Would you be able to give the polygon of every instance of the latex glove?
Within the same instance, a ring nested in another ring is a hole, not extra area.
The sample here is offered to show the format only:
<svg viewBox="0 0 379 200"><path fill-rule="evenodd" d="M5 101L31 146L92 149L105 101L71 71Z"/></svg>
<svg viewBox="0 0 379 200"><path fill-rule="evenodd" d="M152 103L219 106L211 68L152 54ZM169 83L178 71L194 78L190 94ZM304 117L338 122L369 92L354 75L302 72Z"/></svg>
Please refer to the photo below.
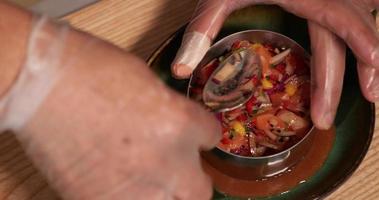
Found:
<svg viewBox="0 0 379 200"><path fill-rule="evenodd" d="M133 56L115 51L103 44L91 46L91 53L82 54L80 61L85 65L75 65L60 78L45 101L29 121L16 135L36 165L47 178L49 182L64 199L73 200L89 199L98 200L148 199L157 200L190 200L194 199L209 200L212 194L211 179L203 172L200 162L199 151L213 148L219 141L221 136L217 121L201 107L168 89L149 71L146 64ZM94 58L102 58L90 61Z"/></svg>
<svg viewBox="0 0 379 200"><path fill-rule="evenodd" d="M88 64L73 65L64 72L47 98L24 128L20 130L18 136L43 173L49 178L50 182L65 199L152 199L156 200L177 199L209 199L212 194L211 181L201 169L199 151L212 148L219 140L221 135L215 118L198 105L167 89L148 69L145 63L130 55L126 55L100 43L91 47L91 53L80 54L79 62ZM76 58L68 56L64 58ZM102 58L89 61L95 58Z"/></svg>
<svg viewBox="0 0 379 200"><path fill-rule="evenodd" d="M188 200L197 199L209 199L212 194L211 181L201 168L199 154L200 150L213 148L219 141L221 136L218 121L200 106L167 88L151 71L145 63L134 56L126 53L114 46L68 27L55 24L48 20L36 18L32 24L30 15L19 9L4 3L0 3L0 21L4 22L0 28L4 37L11 41L6 48L8 52L13 52L17 49L22 49L22 53L0 58L2 65L0 73L10 68L18 67L15 61L21 60L26 61L20 69L20 75L10 80L11 86L5 91L0 91L1 109L0 115L2 127L13 130L28 154L41 172L64 199L119 199ZM2 31L5 28L13 31ZM18 36L16 41L14 34ZM24 42L19 45L18 41Z"/></svg>
<svg viewBox="0 0 379 200"><path fill-rule="evenodd" d="M379 2L371 0L354 1L350 0L233 0L201 0L187 29L183 39L182 45L172 65L172 71L174 76L178 78L187 78L202 58L217 34L227 16L233 11L249 5L260 4L276 4L293 13L309 20L309 28L312 45L312 105L311 104L312 119L316 127L323 129L329 128L332 124L335 116L341 93L345 63L345 44L338 38L340 38L351 48L360 64L358 66L359 75L362 92L367 99L371 101L377 101L379 98L379 75L379 39L377 31L375 27L375 21L371 12Z"/></svg>

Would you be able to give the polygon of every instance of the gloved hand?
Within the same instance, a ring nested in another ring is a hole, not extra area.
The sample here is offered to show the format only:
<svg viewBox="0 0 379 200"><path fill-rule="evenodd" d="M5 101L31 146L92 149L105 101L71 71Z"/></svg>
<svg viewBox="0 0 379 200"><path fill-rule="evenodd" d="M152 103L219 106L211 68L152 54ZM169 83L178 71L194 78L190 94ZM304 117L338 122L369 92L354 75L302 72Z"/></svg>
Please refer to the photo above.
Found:
<svg viewBox="0 0 379 200"><path fill-rule="evenodd" d="M35 17L32 22L31 15L6 3L0 3L0 31L7 45L0 47L10 53L0 57L0 73L9 87L0 91L0 128L13 130L27 153L41 172L64 199L113 199L151 199L155 200L180 199L184 200L201 199L209 199L212 194L211 180L201 169L199 151L212 148L217 144L221 136L218 121L200 106L167 88L151 71L143 61L109 44L84 33L76 31L64 25L58 25L45 18ZM6 73L10 69L20 74Z"/></svg>
<svg viewBox="0 0 379 200"><path fill-rule="evenodd" d="M220 29L227 16L233 11L249 5L262 4L275 4L296 15L308 19L312 48L312 97L311 113L313 122L317 128L326 129L330 127L334 120L342 89L345 61L345 45L343 41L351 48L358 60L358 71L362 94L370 101L379 101L379 39L374 18L371 13L375 7L379 5L379 1L369 0L332 0L215 0L200 0L196 11L185 33L181 47L172 65L173 75L178 78L187 78L202 58Z"/></svg>
<svg viewBox="0 0 379 200"><path fill-rule="evenodd" d="M47 98L28 122L16 135L36 165L47 178L49 182L64 199L74 200L89 199L97 200L110 199L114 200L131 199L174 200L178 199L189 200L195 199L208 200L212 194L212 186L210 178L203 171L200 162L199 151L213 148L219 141L221 136L218 122L200 106L166 88L150 71L144 62L131 55L126 54L107 44L99 43L91 47L90 53L80 54L79 61L83 64L74 64L68 68L57 82ZM64 55L66 59L75 58L75 55ZM71 47L79 47L68 40Z"/></svg>

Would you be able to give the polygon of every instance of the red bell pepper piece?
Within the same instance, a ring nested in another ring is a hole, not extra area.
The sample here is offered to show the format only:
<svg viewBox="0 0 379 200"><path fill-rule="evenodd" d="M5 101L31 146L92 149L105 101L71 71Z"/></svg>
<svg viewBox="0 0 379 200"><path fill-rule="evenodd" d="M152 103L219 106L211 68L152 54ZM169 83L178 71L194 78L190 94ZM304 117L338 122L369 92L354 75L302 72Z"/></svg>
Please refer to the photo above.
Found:
<svg viewBox="0 0 379 200"><path fill-rule="evenodd" d="M281 63L277 65L276 64L275 69L278 70L281 74L285 74L286 72L285 67L286 69L286 67L285 63Z"/></svg>
<svg viewBox="0 0 379 200"><path fill-rule="evenodd" d="M254 96L250 98L246 104L246 109L249 114L251 114L253 112L253 108L256 102L256 98Z"/></svg>
<svg viewBox="0 0 379 200"><path fill-rule="evenodd" d="M244 114L239 115L236 119L239 121L244 122L247 120L247 116Z"/></svg>

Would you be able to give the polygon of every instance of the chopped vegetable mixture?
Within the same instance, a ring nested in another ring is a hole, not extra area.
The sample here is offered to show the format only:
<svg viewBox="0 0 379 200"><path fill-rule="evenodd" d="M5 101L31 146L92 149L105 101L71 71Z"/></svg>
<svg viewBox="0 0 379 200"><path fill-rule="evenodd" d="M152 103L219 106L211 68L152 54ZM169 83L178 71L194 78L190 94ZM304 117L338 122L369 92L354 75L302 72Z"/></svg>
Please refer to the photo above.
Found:
<svg viewBox="0 0 379 200"><path fill-rule="evenodd" d="M191 89L191 97L200 101L203 87L212 73L223 59L234 52L249 48L254 51L259 55L262 66L262 74L251 76L245 84L252 84L257 88L253 96L243 106L233 110L216 114L218 119L222 125L222 133L223 137L218 147L228 152L242 156L254 157L271 155L282 151L292 146L302 139L310 129L311 125L309 110L310 102L310 76L308 61L294 54L289 48L281 47L276 47L269 44L252 43L248 41L237 41L232 45L231 49L222 56L213 60L202 69L200 78L195 80L195 84Z"/></svg>

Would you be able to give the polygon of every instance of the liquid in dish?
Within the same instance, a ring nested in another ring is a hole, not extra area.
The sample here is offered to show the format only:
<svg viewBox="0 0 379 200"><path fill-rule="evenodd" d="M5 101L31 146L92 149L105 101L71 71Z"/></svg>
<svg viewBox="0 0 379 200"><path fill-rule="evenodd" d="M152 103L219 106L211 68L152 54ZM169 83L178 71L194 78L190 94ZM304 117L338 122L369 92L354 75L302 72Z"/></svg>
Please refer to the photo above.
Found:
<svg viewBox="0 0 379 200"><path fill-rule="evenodd" d="M222 56L211 61L200 71L200 75L191 89L191 98L201 100L204 86L211 75L222 61L229 56L242 51L248 49L259 55L260 63L262 68L260 73L254 73L249 77L245 78L243 87L255 87L254 93L250 99L241 107L230 111L218 113L216 115L222 126L222 131L223 137L218 147L223 150L240 156L255 157L272 155L282 151L294 145L304 137L311 127L310 112L309 113L310 101L310 74L308 61L301 58L291 51L291 49L284 47L279 47L268 44L253 43L245 40L235 42L230 49ZM219 70L213 77L217 83L221 83L234 73L233 69Z"/></svg>

